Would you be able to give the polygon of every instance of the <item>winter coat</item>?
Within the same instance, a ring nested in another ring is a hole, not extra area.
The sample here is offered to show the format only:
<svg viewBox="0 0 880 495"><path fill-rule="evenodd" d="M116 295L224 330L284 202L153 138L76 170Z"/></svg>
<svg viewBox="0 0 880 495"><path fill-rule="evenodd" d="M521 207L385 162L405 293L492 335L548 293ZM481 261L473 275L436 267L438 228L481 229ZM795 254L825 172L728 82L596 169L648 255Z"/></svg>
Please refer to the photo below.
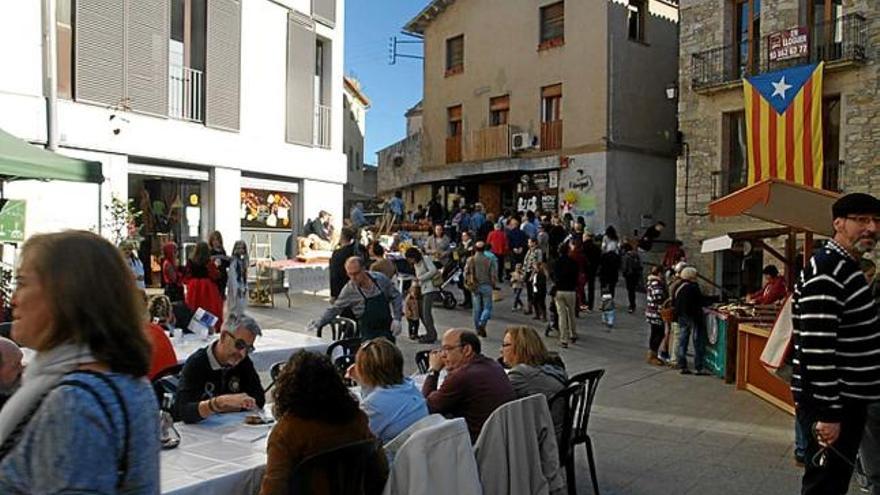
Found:
<svg viewBox="0 0 880 495"><path fill-rule="evenodd" d="M652 324L662 324L663 321L660 315L660 310L664 303L668 297L667 287L661 276L649 275L647 281L646 287L647 297L647 302L645 310L645 315L648 322Z"/></svg>

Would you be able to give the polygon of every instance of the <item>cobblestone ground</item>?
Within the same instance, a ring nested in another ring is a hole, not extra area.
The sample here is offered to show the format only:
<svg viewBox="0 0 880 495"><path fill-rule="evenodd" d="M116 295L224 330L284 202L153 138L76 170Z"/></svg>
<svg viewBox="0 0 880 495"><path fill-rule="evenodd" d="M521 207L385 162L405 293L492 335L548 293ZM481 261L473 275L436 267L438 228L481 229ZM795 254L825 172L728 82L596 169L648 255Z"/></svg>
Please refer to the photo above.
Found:
<svg viewBox="0 0 880 495"><path fill-rule="evenodd" d="M648 329L640 310L632 315L618 309L616 328L609 333L602 327L597 313L583 315L577 322L580 340L561 353L570 374L602 367L606 372L598 390L589 430L594 442L600 491L604 494L793 494L799 492L801 471L793 462L793 418L770 404L715 377L683 376L672 370L651 366L644 362ZM290 309L282 294L275 309L255 308L251 310L266 328L280 328L303 332L308 321L318 316L328 304L325 296L294 295ZM484 354L498 357L504 326L512 324L533 324L531 317L511 311L512 299L506 290L505 299L495 305L495 315L488 328L489 336L484 342ZM471 327L470 312L462 309L448 310L436 307L433 314L439 333L450 327ZM590 494L591 488L584 449L577 450L578 493ZM414 352L429 346L413 343L404 337L399 343L406 359L407 372L415 371ZM546 339L549 349L560 350L553 337ZM616 299L620 304L625 300L625 293L619 292ZM860 493L854 487L850 493Z"/></svg>

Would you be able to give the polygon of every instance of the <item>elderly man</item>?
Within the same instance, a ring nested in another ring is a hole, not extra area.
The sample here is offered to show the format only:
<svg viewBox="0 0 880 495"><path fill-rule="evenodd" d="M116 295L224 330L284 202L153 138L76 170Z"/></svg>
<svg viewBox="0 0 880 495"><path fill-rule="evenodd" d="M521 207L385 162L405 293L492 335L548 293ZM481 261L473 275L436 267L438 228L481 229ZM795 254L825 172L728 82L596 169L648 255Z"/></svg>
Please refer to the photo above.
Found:
<svg viewBox="0 0 880 495"><path fill-rule="evenodd" d="M20 387L21 377L24 368L22 364L23 354L18 345L9 339L0 336L0 410L14 392Z"/></svg>
<svg viewBox="0 0 880 495"><path fill-rule="evenodd" d="M430 413L438 413L447 416L465 418L472 442L475 442L483 425L493 411L503 404L515 399L515 392L504 370L497 362L482 355L480 339L474 332L462 329L449 329L443 336L441 349L432 351L429 357L429 372L422 389ZM439 373L445 368L448 374L438 390Z"/></svg>
<svg viewBox="0 0 880 495"><path fill-rule="evenodd" d="M834 237L810 259L797 284L792 302L794 341L793 373L791 387L798 410L797 419L806 435L805 470L802 480L802 494L838 495L847 493L853 470L853 464L865 426L867 405L880 401L880 368L877 364L880 353L880 332L878 328L878 308L870 293L866 279L860 270L859 259L875 247L880 227L880 200L866 194L854 193L841 197L832 207ZM876 467L878 461L868 453L864 460L866 466Z"/></svg>
<svg viewBox="0 0 880 495"><path fill-rule="evenodd" d="M332 253L328 268L329 274L330 296L332 301L338 297L343 287L349 281L344 269L345 262L354 255L365 259L367 255L365 248L357 241L357 231L347 227L341 230L339 247Z"/></svg>
<svg viewBox="0 0 880 495"><path fill-rule="evenodd" d="M231 317L226 321L218 339L208 346L197 351L188 358L182 370L176 405L176 419L191 423L196 423L216 413L235 412L263 407L265 403L265 396L259 376L249 356L253 352L255 339L262 334L260 327L254 319L246 315Z"/></svg>
<svg viewBox="0 0 880 495"><path fill-rule="evenodd" d="M309 323L308 331L315 331L348 309L354 316L358 323L358 327L364 340L383 336L393 342L395 336L401 331L402 298L400 293L388 277L379 272L367 271L363 259L358 256L352 256L345 261L345 269L349 280L342 289L331 307L326 310L322 317Z"/></svg>

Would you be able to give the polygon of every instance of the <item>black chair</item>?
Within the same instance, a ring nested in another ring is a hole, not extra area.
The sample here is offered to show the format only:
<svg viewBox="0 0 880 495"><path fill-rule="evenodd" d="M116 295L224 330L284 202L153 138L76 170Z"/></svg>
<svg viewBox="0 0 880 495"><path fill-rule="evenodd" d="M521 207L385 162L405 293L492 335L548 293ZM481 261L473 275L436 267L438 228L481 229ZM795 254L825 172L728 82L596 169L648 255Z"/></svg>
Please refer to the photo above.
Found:
<svg viewBox="0 0 880 495"><path fill-rule="evenodd" d="M175 364L164 369L154 376L151 382L159 404L163 405L165 395L170 394L175 397L179 386L180 374L184 364Z"/></svg>
<svg viewBox="0 0 880 495"><path fill-rule="evenodd" d="M594 494L599 495L599 490L592 442L588 432L588 425L592 407L599 381L605 372L604 368L578 374L571 377L566 387L552 397L549 403L551 411L560 400L564 405L565 417L559 442L560 462L565 466L569 495L576 495L575 458L575 447L580 444L584 444L588 461Z"/></svg>
<svg viewBox="0 0 880 495"><path fill-rule="evenodd" d="M355 338L359 336L356 322L349 318L341 317L337 317L332 320L317 330L317 336L322 339L322 332L325 327L329 327L331 334L331 340L335 341L343 339Z"/></svg>
<svg viewBox="0 0 880 495"><path fill-rule="evenodd" d="M419 373L424 374L428 372L429 364L429 360L430 350L420 350L415 355L415 362L418 369Z"/></svg>
<svg viewBox="0 0 880 495"><path fill-rule="evenodd" d="M346 374L350 366L354 364L356 359L354 354L345 354L333 360L333 364L346 386L349 387L356 385L356 384L353 380L346 378Z"/></svg>
<svg viewBox="0 0 880 495"><path fill-rule="evenodd" d="M353 355L357 353L362 341L360 338L345 338L347 339L338 340L329 345L326 351L326 355L333 361L340 355L337 350L341 350L341 356L342 355Z"/></svg>
<svg viewBox="0 0 880 495"><path fill-rule="evenodd" d="M331 493L335 495L365 495L368 491L370 482L377 483L382 483L371 478L377 446L375 440L365 440L334 448L306 458L295 467L291 476L289 484L288 494L323 493Z"/></svg>
<svg viewBox="0 0 880 495"><path fill-rule="evenodd" d="M271 381L268 386L265 386L264 393L268 392L274 385L284 366L286 365L287 361L281 361L273 364L270 369L270 377Z"/></svg>
<svg viewBox="0 0 880 495"><path fill-rule="evenodd" d="M0 323L0 337L5 337L3 338L11 339L11 335L12 323L10 322L3 322L5 323Z"/></svg>

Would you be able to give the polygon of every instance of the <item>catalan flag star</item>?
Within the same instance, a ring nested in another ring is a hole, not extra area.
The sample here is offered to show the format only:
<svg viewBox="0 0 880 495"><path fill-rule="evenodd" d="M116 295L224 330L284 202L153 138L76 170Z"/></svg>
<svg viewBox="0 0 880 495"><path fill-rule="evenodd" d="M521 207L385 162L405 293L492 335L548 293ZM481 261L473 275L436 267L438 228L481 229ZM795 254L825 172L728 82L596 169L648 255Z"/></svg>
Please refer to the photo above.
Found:
<svg viewBox="0 0 880 495"><path fill-rule="evenodd" d="M770 96L773 97L780 96L785 101L785 92L793 87L793 86L786 83L784 75L779 82L771 82L774 89L774 93Z"/></svg>

